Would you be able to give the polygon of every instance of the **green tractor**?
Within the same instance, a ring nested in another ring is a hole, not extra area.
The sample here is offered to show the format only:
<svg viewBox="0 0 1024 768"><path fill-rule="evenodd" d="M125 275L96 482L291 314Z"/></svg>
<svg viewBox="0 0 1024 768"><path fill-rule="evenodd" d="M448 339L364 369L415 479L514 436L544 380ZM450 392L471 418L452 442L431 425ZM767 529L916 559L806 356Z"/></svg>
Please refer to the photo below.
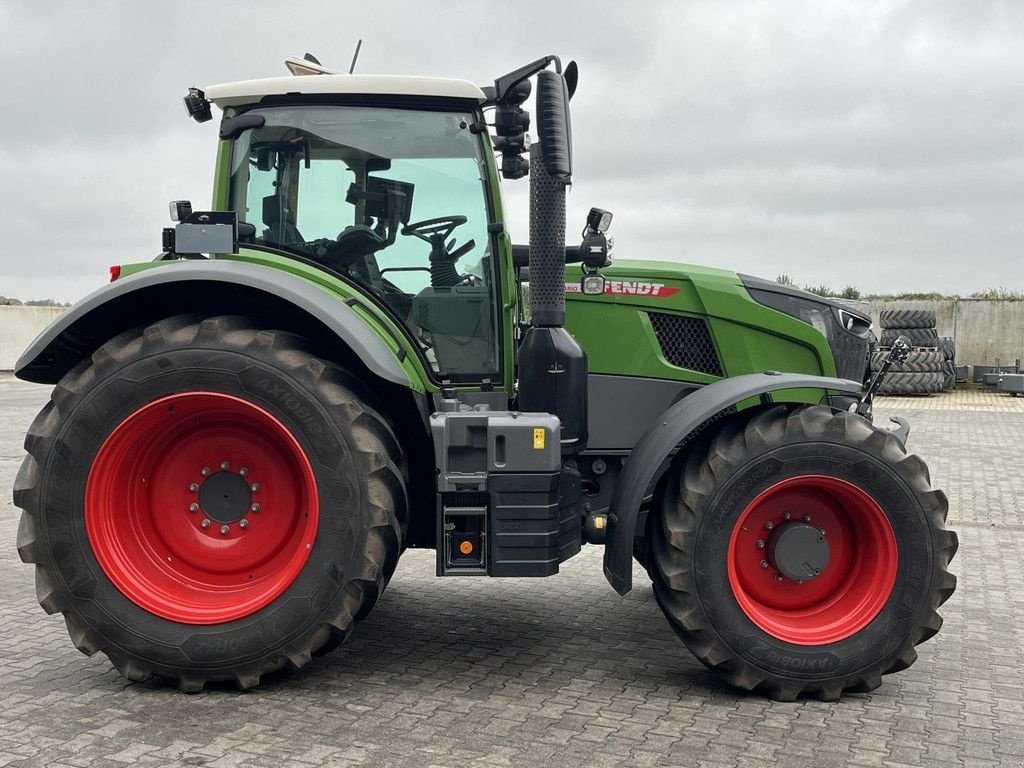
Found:
<svg viewBox="0 0 1024 768"><path fill-rule="evenodd" d="M939 607L956 588L948 569L958 538L944 527L948 506L921 459L906 452L907 425L882 430L871 423L870 319L849 307L757 278L671 262L610 260L607 211L591 209L580 246L566 246L566 189L572 173L569 101L577 86L577 67L549 55L481 87L460 80L336 74L308 57L288 60L290 76L189 89L186 109L199 123L222 111L211 212L177 201L157 259L112 267L111 283L79 302L40 335L16 365L20 379L55 385L50 401L31 425L13 499L23 511L17 542L21 558L35 565L39 603L64 617L73 643L88 655L101 650L129 680L158 676L189 692L224 681L247 689L275 670L295 670L343 642L379 599L406 548L435 549L437 576L550 577L585 544L603 545L604 574L620 595L631 590L636 559L673 629L700 660L734 685L782 700L869 690L916 659L915 647L940 629ZM530 178L530 244L515 245L505 224L498 179ZM527 142L533 84L539 146Z"/></svg>

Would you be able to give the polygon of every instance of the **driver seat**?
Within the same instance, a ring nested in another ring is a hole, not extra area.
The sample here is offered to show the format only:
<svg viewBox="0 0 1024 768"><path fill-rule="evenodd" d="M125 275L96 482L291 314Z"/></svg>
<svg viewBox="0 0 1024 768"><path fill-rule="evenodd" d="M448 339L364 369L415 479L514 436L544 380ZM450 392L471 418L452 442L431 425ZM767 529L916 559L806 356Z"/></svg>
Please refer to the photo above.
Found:
<svg viewBox="0 0 1024 768"><path fill-rule="evenodd" d="M337 236L337 241L342 250L355 256L366 256L377 252L387 245L387 240L367 225L349 225Z"/></svg>
<svg viewBox="0 0 1024 768"><path fill-rule="evenodd" d="M287 212L283 207L279 196L275 194L262 198L262 213L263 223L267 228L263 234L263 238L270 242L278 244L293 244L306 242L293 222L286 216Z"/></svg>
<svg viewBox="0 0 1024 768"><path fill-rule="evenodd" d="M336 260L341 262L342 266L350 269L370 286L376 289L382 286L380 272L374 254L387 246L389 242L370 227L365 225L352 225L345 228L337 237Z"/></svg>

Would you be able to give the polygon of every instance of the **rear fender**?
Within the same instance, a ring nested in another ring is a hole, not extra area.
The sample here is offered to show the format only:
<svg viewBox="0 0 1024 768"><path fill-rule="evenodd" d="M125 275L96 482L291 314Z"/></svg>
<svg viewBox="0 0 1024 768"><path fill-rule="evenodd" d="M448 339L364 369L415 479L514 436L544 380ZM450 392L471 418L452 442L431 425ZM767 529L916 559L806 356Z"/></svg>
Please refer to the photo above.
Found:
<svg viewBox="0 0 1024 768"><path fill-rule="evenodd" d="M170 316L193 313L244 314L269 321L275 329L305 331L336 348L344 346L369 373L385 381L423 392L423 384L402 366L407 354L401 340L393 337L396 352L347 304L359 301L339 296L309 281L280 270L245 262L208 260L184 262L145 270L122 278L90 294L50 324L28 348L16 364L15 375L26 381L54 384L78 362L120 332Z"/></svg>
<svg viewBox="0 0 1024 768"><path fill-rule="evenodd" d="M705 386L668 408L640 440L629 456L612 496L609 509L608 532L604 560L604 574L618 594L626 594L632 588L632 567L633 543L641 505L662 464L677 447L702 424L720 412L751 397L761 397L767 404L773 392L799 388L824 389L855 396L861 388L860 383L848 380L799 374L759 373L728 378Z"/></svg>

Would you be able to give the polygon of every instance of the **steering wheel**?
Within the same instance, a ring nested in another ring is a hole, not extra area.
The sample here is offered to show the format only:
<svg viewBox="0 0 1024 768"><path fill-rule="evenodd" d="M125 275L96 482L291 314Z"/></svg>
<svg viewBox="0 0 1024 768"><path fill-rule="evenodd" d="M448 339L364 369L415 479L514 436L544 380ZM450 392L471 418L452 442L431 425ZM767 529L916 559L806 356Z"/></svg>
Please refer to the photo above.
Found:
<svg viewBox="0 0 1024 768"><path fill-rule="evenodd" d="M404 235L413 235L433 245L436 240L445 241L457 227L467 222L467 216L456 215L429 219L414 223L405 225L400 232Z"/></svg>

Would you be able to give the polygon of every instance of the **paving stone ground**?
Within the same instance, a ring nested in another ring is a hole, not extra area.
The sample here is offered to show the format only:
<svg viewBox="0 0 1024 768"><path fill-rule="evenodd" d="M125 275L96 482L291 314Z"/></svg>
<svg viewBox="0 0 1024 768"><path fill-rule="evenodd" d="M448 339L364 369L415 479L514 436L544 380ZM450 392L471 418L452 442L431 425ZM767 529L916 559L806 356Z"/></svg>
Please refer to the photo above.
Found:
<svg viewBox="0 0 1024 768"><path fill-rule="evenodd" d="M600 549L587 548L555 577L543 580L435 579L431 552L408 552L380 604L347 645L296 675L276 677L254 692L216 690L193 696L121 678L102 656L86 659L71 646L60 617L45 616L35 600L32 569L19 561L14 548L18 515L5 489L0 500L0 766L403 766L767 766L1022 766L1024 753L1024 411L974 396L880 400L877 414L900 413L912 421L911 447L929 460L934 483L951 497L950 524L960 532L961 551L953 565L961 586L943 610L946 622L941 634L920 648L920 661L870 694L846 696L840 703L778 703L735 692L698 664L669 630L639 569L634 592L620 599L601 576ZM22 456L21 437L48 390L0 378L0 487L9 489Z"/></svg>

